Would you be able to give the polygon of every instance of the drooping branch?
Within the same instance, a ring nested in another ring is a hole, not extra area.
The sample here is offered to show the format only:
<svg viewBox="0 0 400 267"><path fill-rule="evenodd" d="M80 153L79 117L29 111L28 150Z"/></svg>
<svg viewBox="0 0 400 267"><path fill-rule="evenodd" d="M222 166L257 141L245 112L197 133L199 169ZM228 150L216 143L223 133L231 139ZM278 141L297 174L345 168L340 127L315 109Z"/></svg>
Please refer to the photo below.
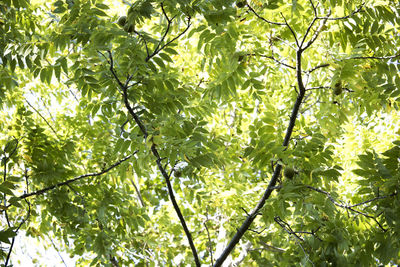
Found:
<svg viewBox="0 0 400 267"><path fill-rule="evenodd" d="M351 60L357 59L355 60L364 59L372 59L383 60L387 60L394 59L400 57L400 54L395 54L397 55L385 56L358 56L342 59L338 61L342 61Z"/></svg>
<svg viewBox="0 0 400 267"><path fill-rule="evenodd" d="M157 149L155 144L152 144L151 149L152 153L156 159L156 163L160 172L164 178L166 182L169 195L171 201L175 211L183 228L193 255L196 266L201 266L201 265L194 242L183 215L176 200L172 185L170 180L170 176L166 170L166 166L163 166L161 162L162 160ZM137 124L145 139L148 137L148 132L145 126L137 114L132 107L129 102L128 91L128 85L132 76L128 77L125 83L126 84L122 83L115 71L113 63L114 63L111 51L108 51L109 57L108 62L110 65L110 69L119 86L123 96L123 102L129 113L133 118L136 124ZM159 51L167 45L163 45L158 51Z"/></svg>
<svg viewBox="0 0 400 267"><path fill-rule="evenodd" d="M54 128L52 126L47 120L30 102L26 99L25 98L26 103L40 116L49 127L54 134L58 137L58 135Z"/></svg>
<svg viewBox="0 0 400 267"><path fill-rule="evenodd" d="M342 59L335 61L338 62L339 62L351 60L369 60L367 59L374 60L388 60L395 59L400 57L400 53L395 55L379 56L356 56ZM329 63L325 63L320 65L319 65L310 69L311 70L304 71L308 74L309 74L321 68L329 67L330 65Z"/></svg>
<svg viewBox="0 0 400 267"><path fill-rule="evenodd" d="M43 194L55 188L67 185L77 181L85 178L90 177L100 176L108 172L114 168L118 166L129 159L138 152L136 150L135 152L118 161L107 168L104 169L99 172L94 173L90 173L82 175L76 177L47 187L30 193L26 193L18 197L21 199L25 199L32 196L35 196Z"/></svg>
<svg viewBox="0 0 400 267"><path fill-rule="evenodd" d="M251 12L258 18L265 22L273 25L278 25L283 26L286 24L284 23L271 21L266 19L260 15L247 3L246 4L246 5Z"/></svg>
<svg viewBox="0 0 400 267"><path fill-rule="evenodd" d="M376 197L372 199L356 204L352 205L349 205L340 203L334 199L330 193L321 189L306 185L306 187L312 190L320 193L326 195L329 200L336 206L347 210L352 212L363 216L370 219L373 219L383 231L388 231L379 222L375 216L366 213L355 209L354 208L368 203L382 199L383 199L397 195L397 191L389 195Z"/></svg>
<svg viewBox="0 0 400 267"><path fill-rule="evenodd" d="M277 215L274 219L275 222L290 235L292 235L298 239L298 240L303 241L305 240L300 236L294 231L293 231L291 227L288 223L284 221L278 216Z"/></svg>
<svg viewBox="0 0 400 267"><path fill-rule="evenodd" d="M272 60L277 63L285 67L295 70L296 68L297 67L292 66L281 61L280 61L274 57L273 56L263 55L257 55L264 58L266 58ZM249 56L257 56L256 54L246 54Z"/></svg>
<svg viewBox="0 0 400 267"><path fill-rule="evenodd" d="M318 17L318 19L335 20L343 20L347 19L351 17L357 13L359 13L362 9L364 7L365 3L362 3L357 9L353 11L349 14L345 16L341 17L336 17L332 18L328 16L320 17Z"/></svg>
<svg viewBox="0 0 400 267"><path fill-rule="evenodd" d="M320 227L317 228L317 229L310 231L294 231L288 223L283 220L278 216L277 215L274 219L275 222L290 235L291 235L295 236L298 240L303 241L305 240L300 236L306 234L314 236L317 239L321 241L322 241L316 234Z"/></svg>

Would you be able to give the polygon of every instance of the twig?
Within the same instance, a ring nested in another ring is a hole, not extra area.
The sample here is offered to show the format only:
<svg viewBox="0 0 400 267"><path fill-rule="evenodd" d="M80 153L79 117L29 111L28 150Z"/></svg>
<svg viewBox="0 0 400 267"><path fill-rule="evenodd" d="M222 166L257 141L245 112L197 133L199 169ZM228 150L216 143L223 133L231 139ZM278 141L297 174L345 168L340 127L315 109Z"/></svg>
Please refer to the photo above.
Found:
<svg viewBox="0 0 400 267"><path fill-rule="evenodd" d="M58 255L62 261L64 265L65 266L67 267L67 265L64 260L62 256L59 251L59 250L54 243L51 237L50 240L52 244Z"/></svg>
<svg viewBox="0 0 400 267"><path fill-rule="evenodd" d="M207 233L209 246L208 245L211 259L212 266L214 263L213 254L213 250L212 243L209 231L206 223L209 219L208 218L208 213L207 216L207 220L203 223L205 227Z"/></svg>
<svg viewBox="0 0 400 267"><path fill-rule="evenodd" d="M47 187L30 193L26 193L18 197L21 199L25 199L29 197L42 194L57 187L60 187L88 177L92 177L99 176L108 172L122 163L129 159L138 152L136 150L135 152L113 164L109 167L96 173L90 173L78 176L74 178Z"/></svg>
<svg viewBox="0 0 400 267"><path fill-rule="evenodd" d="M330 64L322 64L320 65L319 65L311 69L306 71L307 74L309 74L316 70L320 68L322 68L330 66Z"/></svg>
<svg viewBox="0 0 400 267"><path fill-rule="evenodd" d="M145 207L145 204L142 197L139 189L136 185L132 179L131 177L130 179L129 179L132 184L133 185L136 192L139 200L141 204L142 207Z"/></svg>
<svg viewBox="0 0 400 267"><path fill-rule="evenodd" d="M304 239L298 235L297 234L297 233L293 231L291 227L288 223L284 221L278 216L277 215L274 219L274 221L290 235L292 235L296 237L298 239L302 241L304 241Z"/></svg>
<svg viewBox="0 0 400 267"><path fill-rule="evenodd" d="M300 49L300 46L296 35L294 31L290 25L288 23L282 12L280 12L280 14L284 20L287 27L288 27L292 34L295 40L295 42L298 48L299 47Z"/></svg>
<svg viewBox="0 0 400 267"><path fill-rule="evenodd" d="M306 49L312 45L317 39L320 33L325 25L327 21L327 19L323 19L318 28L314 33L310 40L307 43L303 48L303 44L306 38L306 34L304 37L301 45L302 49ZM313 24L316 20L316 18L314 18L312 23L309 25L310 30ZM328 17L330 14L329 12Z"/></svg>
<svg viewBox="0 0 400 267"><path fill-rule="evenodd" d="M347 206L350 208L351 208L363 205L377 200L384 199L389 198L387 197L392 197L398 194L396 193L398 192L395 192L389 195L383 196L379 196L369 200L367 200L363 202L356 204Z"/></svg>
<svg viewBox="0 0 400 267"><path fill-rule="evenodd" d="M266 19L258 14L247 2L246 5L252 13L254 13L257 17L263 21L273 25L278 25L282 26L286 24L284 23L278 22L274 22Z"/></svg>
<svg viewBox="0 0 400 267"><path fill-rule="evenodd" d="M342 17L330 18L329 16L319 17L318 18L318 19L335 20L342 20L347 19L356 14L357 13L359 13L362 9L365 4L366 3L362 3L358 8L348 15Z"/></svg>
<svg viewBox="0 0 400 267"><path fill-rule="evenodd" d="M306 91L314 90L323 89L329 89L332 87L328 86L317 86L319 87L314 87L306 88Z"/></svg>
<svg viewBox="0 0 400 267"><path fill-rule="evenodd" d="M55 130L50 124L44 116L32 105L31 104L27 99L25 99L26 103L40 116L49 127L52 131L57 137L58 138L59 138L57 132Z"/></svg>
<svg viewBox="0 0 400 267"><path fill-rule="evenodd" d="M337 202L331 195L330 193L321 189L306 185L306 187L310 189L320 193L325 194L328 198L334 205L339 207L353 212L363 216L370 219L373 219L384 232L388 231L386 230L379 222L376 218L377 217L368 214L364 212L359 211L353 208L373 201L374 201L385 198L390 197L397 195L397 192L393 193L390 195L381 197L377 197L373 199L365 201L364 202L353 205L348 205Z"/></svg>
<svg viewBox="0 0 400 267"><path fill-rule="evenodd" d="M262 241L259 241L261 244L262 245L265 247L261 249L268 250L274 250L278 252L285 252L286 250L282 248L277 247L270 245L269 245Z"/></svg>
<svg viewBox="0 0 400 267"><path fill-rule="evenodd" d="M148 61L162 50L167 46L182 36L189 29L191 25L190 20L191 22L191 18L189 15L187 18L187 25L185 29L176 36L167 42L165 44L161 45L164 41L170 29L174 17L170 19L166 13L162 2L161 4L161 8L164 16L167 20L167 27L164 33L153 52L154 53L149 54L147 50L148 57L147 55L145 62L146 61L147 62ZM146 47L147 49L147 44Z"/></svg>
<svg viewBox="0 0 400 267"><path fill-rule="evenodd" d="M388 60L393 59L399 57L400 57L400 54L396 54L398 55L386 56L359 56L338 60L339 62L342 61L357 59L371 59Z"/></svg>
<svg viewBox="0 0 400 267"><path fill-rule="evenodd" d="M262 55L251 54L247 54L247 56L258 56L273 60L273 61L286 67L294 70L297 68L295 67L278 60L272 56Z"/></svg>

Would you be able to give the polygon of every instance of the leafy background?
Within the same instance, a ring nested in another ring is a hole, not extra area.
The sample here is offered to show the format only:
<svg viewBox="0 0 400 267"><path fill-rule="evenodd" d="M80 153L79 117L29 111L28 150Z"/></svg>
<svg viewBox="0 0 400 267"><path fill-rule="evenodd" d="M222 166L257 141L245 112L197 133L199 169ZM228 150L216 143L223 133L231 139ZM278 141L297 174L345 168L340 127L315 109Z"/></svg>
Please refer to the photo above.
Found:
<svg viewBox="0 0 400 267"><path fill-rule="evenodd" d="M228 251L226 263L256 266L306 266L399 264L399 160L400 154L398 101L400 93L399 58L399 3L395 1L224 1L142 0L129 3L69 0L46 3L38 1L12 0L0 2L0 98L1 104L0 139L2 158L0 255L5 266L18 264L13 252L15 237L25 234L35 238L55 238L59 249L71 255L80 256L76 264L80 266L97 265L123 266L219 264L224 260L220 256L233 236L239 233L236 249ZM280 170L292 166L297 173L291 180L283 177ZM127 27L116 24L120 16L126 16ZM339 95L333 92L338 83L341 88ZM256 206L260 199L266 201L264 205ZM242 234L238 230L241 225L246 227ZM261 198L268 191L269 197Z"/></svg>

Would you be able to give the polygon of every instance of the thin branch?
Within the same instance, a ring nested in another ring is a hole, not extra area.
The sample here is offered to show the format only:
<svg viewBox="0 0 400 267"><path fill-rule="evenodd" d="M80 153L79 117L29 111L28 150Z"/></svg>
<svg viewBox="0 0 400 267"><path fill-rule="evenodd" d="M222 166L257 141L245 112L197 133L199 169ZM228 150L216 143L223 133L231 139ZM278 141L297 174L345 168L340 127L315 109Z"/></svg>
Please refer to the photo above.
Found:
<svg viewBox="0 0 400 267"><path fill-rule="evenodd" d="M59 251L59 250L54 243L52 239L53 238L50 238L51 244L52 242L53 247L56 251L57 253L64 265L65 266L67 267L67 265L64 260L62 256Z"/></svg>
<svg viewBox="0 0 400 267"><path fill-rule="evenodd" d="M348 15L342 17L330 18L329 16L319 17L318 18L318 19L335 20L342 20L347 19L356 14L357 13L359 13L362 9L364 7L365 3L362 3L358 8Z"/></svg>
<svg viewBox="0 0 400 267"><path fill-rule="evenodd" d="M317 8L319 3L317 3L317 6L315 6L312 0L310 0L310 2L312 6L314 12L314 16L317 17Z"/></svg>
<svg viewBox="0 0 400 267"><path fill-rule="evenodd" d="M288 223L284 221L278 216L277 215L274 219L275 222L290 235L292 235L294 236L301 241L304 241L304 239L297 234L297 233L293 231L291 227Z"/></svg>
<svg viewBox="0 0 400 267"><path fill-rule="evenodd" d="M210 235L209 230L206 223L207 223L208 219L208 214L207 216L207 220L203 223L205 227L207 233L208 239L209 246L208 244L210 254L212 266L214 263L213 254L213 250L212 243Z"/></svg>
<svg viewBox="0 0 400 267"><path fill-rule="evenodd" d="M342 61L357 59L370 59L387 60L393 59L399 57L400 57L400 54L396 54L398 55L386 56L359 56L347 58L339 60L338 60L339 62Z"/></svg>
<svg viewBox="0 0 400 267"><path fill-rule="evenodd" d="M290 25L288 23L282 12L280 12L280 14L284 20L285 21L285 25L288 27L292 34L295 40L295 42L298 48L299 47L300 49L300 46L296 35L294 31Z"/></svg>
<svg viewBox="0 0 400 267"><path fill-rule="evenodd" d="M148 56L146 57L146 61L148 61L153 57L167 46L179 38L186 33L186 31L190 28L191 24L190 22L192 17L188 16L187 19L187 25L185 29L176 36L167 42L165 44L161 45L164 41L166 37L169 32L171 25L173 21L174 17L170 19L166 13L162 2L161 4L161 8L164 16L167 20L167 27L164 33L153 52L154 53L149 54L147 50Z"/></svg>
<svg viewBox="0 0 400 267"><path fill-rule="evenodd" d="M330 66L330 64L322 64L320 65L319 65L311 69L306 71L307 74L309 74L316 70L320 68L322 68Z"/></svg>
<svg viewBox="0 0 400 267"><path fill-rule="evenodd" d="M175 196L171 183L170 178L167 173L163 167L161 163L161 159L156 148L154 144L151 148L153 155L157 158L156 162L159 169L162 174L162 175L166 181L169 194L171 201L186 235L194 257L195 262L197 267L201 266L200 260L199 260L198 256L197 251L193 242L193 239L190 232L188 228L185 220L182 214L175 198Z"/></svg>
<svg viewBox="0 0 400 267"><path fill-rule="evenodd" d="M131 177L130 179L129 179L132 184L133 185L136 192L139 200L141 204L142 207L145 207L145 203L144 202L141 194L139 189L136 185L132 179Z"/></svg>
<svg viewBox="0 0 400 267"><path fill-rule="evenodd" d="M151 56L150 55L148 46L147 41L145 36L139 32L135 30L134 31L135 35L136 34L143 40L146 50L147 57Z"/></svg>
<svg viewBox="0 0 400 267"><path fill-rule="evenodd" d="M11 243L9 250L7 254L6 260L4 264L5 267L7 267L10 259L11 253L12 252L15 241L15 237L13 237Z"/></svg>
<svg viewBox="0 0 400 267"><path fill-rule="evenodd" d="M319 87L314 87L306 88L306 91L314 90L323 89L329 89L332 87L328 86L317 86Z"/></svg>
<svg viewBox="0 0 400 267"><path fill-rule="evenodd" d="M268 250L273 250L277 252L284 252L287 250L282 248L281 248L266 244L265 242L261 241L259 241L262 246L263 244L263 248L261 249Z"/></svg>
<svg viewBox="0 0 400 267"><path fill-rule="evenodd" d="M310 31L314 24L317 20L317 16L315 14L315 16L310 24L307 29L305 35L304 35L300 45L300 47L303 47L303 45Z"/></svg>
<svg viewBox="0 0 400 267"><path fill-rule="evenodd" d="M357 204L347 206L350 208L351 208L363 205L377 200L384 199L395 196L396 194L397 196L397 192L395 192L389 195L375 197L375 198L368 200L365 201Z"/></svg>
<svg viewBox="0 0 400 267"><path fill-rule="evenodd" d="M247 2L246 5L252 13L256 15L258 18L267 23L274 25L278 25L282 26L287 24L279 22L274 22L266 19L258 14Z"/></svg>
<svg viewBox="0 0 400 267"><path fill-rule="evenodd" d="M306 49L312 45L317 39L320 33L325 25L327 21L327 19L323 19L318 28L314 33L312 37L303 48L303 43L305 40L306 35L304 38L301 45L302 49ZM314 23L316 19L315 17L312 23L309 28L311 28L313 23ZM328 14L329 17L330 13L330 11Z"/></svg>
<svg viewBox="0 0 400 267"><path fill-rule="evenodd" d="M42 116L42 114L32 105L31 104L27 99L25 99L26 103L40 116L49 127L52 131L57 137L58 139L58 135L54 128L53 128L44 116Z"/></svg>
<svg viewBox="0 0 400 267"><path fill-rule="evenodd" d="M18 226L14 231L17 234L20 229L25 222L30 218L31 211L31 207L30 202L25 199L25 203L26 202L28 206L28 210L25 218L20 222ZM15 235L12 239L11 246L10 244L9 250L7 254L6 260L4 265L5 267L8 266L8 263L10 259L14 244L15 244ZM25 175L26 188L26 192L29 192L28 181L28 177L27 170L25 170ZM7 216L7 221L9 224L8 218ZM10 227L10 224L9 225Z"/></svg>
<svg viewBox="0 0 400 267"><path fill-rule="evenodd" d="M390 195L382 197L377 197L373 199L369 200L363 202L358 204L352 205L343 204L338 202L332 197L330 193L321 189L306 185L307 188L326 195L331 202L336 206L353 212L357 214L361 215L367 218L372 219L376 222L381 229L385 232L387 231L379 222L376 217L360 211L353 208L373 201L374 201L385 198L390 197L397 195L397 192L393 193Z"/></svg>
<svg viewBox="0 0 400 267"><path fill-rule="evenodd" d="M18 197L21 199L25 199L32 196L35 196L43 194L55 188L63 186L88 177L94 177L102 175L108 172L122 163L129 159L138 152L136 150L135 152L128 156L118 161L107 168L96 173L90 173L78 176L74 178L47 187L30 193L26 193Z"/></svg>
<svg viewBox="0 0 400 267"><path fill-rule="evenodd" d="M262 55L250 54L246 54L249 56L258 56L273 60L275 62L288 68L295 70L297 68L295 67L278 60L272 56Z"/></svg>

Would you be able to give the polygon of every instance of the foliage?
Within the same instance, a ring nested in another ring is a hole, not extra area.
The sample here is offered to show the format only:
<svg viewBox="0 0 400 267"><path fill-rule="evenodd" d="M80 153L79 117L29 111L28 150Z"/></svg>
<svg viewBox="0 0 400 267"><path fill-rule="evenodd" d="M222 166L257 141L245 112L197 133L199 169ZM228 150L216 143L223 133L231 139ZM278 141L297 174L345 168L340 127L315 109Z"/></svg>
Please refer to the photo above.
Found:
<svg viewBox="0 0 400 267"><path fill-rule="evenodd" d="M76 264L80 266L153 266L242 264L252 266L361 266L399 264L400 250L400 180L399 171L400 145L399 130L400 70L399 55L400 3L390 0L379 1L303 0L292 1L172 0L139 0L118 5L108 1L59 0L48 3L9 0L0 2L0 90L1 200L0 256L6 267L12 263L15 237L24 233L37 238L56 237L70 255L82 255ZM285 179L283 168L290 171L290 179Z"/></svg>

